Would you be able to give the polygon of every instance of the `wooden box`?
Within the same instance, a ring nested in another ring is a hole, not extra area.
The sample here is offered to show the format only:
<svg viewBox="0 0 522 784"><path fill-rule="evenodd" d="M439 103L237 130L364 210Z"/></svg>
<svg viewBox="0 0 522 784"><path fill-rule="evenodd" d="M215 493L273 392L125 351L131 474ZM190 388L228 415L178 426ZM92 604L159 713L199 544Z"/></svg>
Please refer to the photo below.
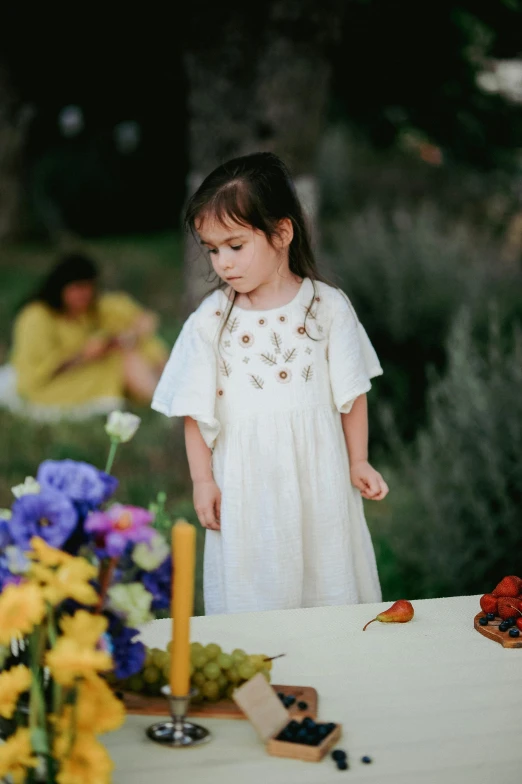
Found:
<svg viewBox="0 0 522 784"><path fill-rule="evenodd" d="M312 762L318 762L328 753L341 737L341 724L332 724L332 729L319 745L307 745L303 743L283 741L278 739L279 735L292 720L300 724L307 720L306 717L300 720L292 717L290 713L283 705L262 674L258 673L255 677L234 691L233 698L252 724L265 745L267 753L274 756L292 758Z"/></svg>

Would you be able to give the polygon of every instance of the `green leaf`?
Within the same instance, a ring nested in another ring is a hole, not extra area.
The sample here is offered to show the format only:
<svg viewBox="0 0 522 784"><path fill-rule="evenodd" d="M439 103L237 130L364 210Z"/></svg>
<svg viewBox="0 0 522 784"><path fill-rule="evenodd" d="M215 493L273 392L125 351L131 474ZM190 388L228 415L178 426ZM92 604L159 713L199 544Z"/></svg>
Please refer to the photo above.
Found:
<svg viewBox="0 0 522 784"><path fill-rule="evenodd" d="M49 747L48 743L47 734L45 730L39 727L31 729L31 744L34 752L38 754L49 754Z"/></svg>

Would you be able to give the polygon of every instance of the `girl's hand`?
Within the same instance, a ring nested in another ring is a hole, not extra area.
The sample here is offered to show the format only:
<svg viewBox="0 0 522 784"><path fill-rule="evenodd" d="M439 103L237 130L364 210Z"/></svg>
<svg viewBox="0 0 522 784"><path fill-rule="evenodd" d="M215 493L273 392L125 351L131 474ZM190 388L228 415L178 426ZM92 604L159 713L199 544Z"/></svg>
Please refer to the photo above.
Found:
<svg viewBox="0 0 522 784"><path fill-rule="evenodd" d="M193 496L194 500L194 505L199 521L203 527L216 531L220 530L220 521L221 493L217 485L214 480L209 480L195 483Z"/></svg>
<svg viewBox="0 0 522 784"><path fill-rule="evenodd" d="M383 500L388 493L389 489L381 474L374 469L367 461L361 461L351 465L350 474L352 484L359 489L364 499L371 500Z"/></svg>

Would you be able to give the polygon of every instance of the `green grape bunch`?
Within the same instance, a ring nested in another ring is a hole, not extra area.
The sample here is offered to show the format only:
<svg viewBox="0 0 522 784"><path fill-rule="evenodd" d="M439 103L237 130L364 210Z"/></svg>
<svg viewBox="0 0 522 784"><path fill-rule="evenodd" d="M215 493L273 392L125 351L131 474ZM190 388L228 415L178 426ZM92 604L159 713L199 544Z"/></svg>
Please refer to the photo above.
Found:
<svg viewBox="0 0 522 784"><path fill-rule="evenodd" d="M192 701L196 703L215 702L222 699L231 699L234 690L260 672L270 683L272 666L272 660L263 654L247 654L243 649L235 649L230 654L223 651L219 645L212 643L205 646L197 642L192 642L190 653L190 669L191 687L195 690L196 694ZM166 651L156 648L146 649L146 657L142 670L125 681L118 684L119 688L127 689L150 696L160 696L162 687L169 682L170 670L170 642Z"/></svg>

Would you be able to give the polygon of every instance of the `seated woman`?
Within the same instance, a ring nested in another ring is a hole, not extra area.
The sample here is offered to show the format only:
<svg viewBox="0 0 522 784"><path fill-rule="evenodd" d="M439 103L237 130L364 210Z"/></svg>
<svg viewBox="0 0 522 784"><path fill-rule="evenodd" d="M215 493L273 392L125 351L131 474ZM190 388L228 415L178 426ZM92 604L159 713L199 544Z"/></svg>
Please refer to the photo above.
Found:
<svg viewBox="0 0 522 784"><path fill-rule="evenodd" d="M14 323L12 362L18 395L30 409L42 412L48 407L63 414L112 410L126 398L145 404L150 401L168 356L168 349L155 334L157 318L124 293L98 293L98 272L94 263L85 256L75 254L64 257L50 273L37 291L21 309Z"/></svg>

